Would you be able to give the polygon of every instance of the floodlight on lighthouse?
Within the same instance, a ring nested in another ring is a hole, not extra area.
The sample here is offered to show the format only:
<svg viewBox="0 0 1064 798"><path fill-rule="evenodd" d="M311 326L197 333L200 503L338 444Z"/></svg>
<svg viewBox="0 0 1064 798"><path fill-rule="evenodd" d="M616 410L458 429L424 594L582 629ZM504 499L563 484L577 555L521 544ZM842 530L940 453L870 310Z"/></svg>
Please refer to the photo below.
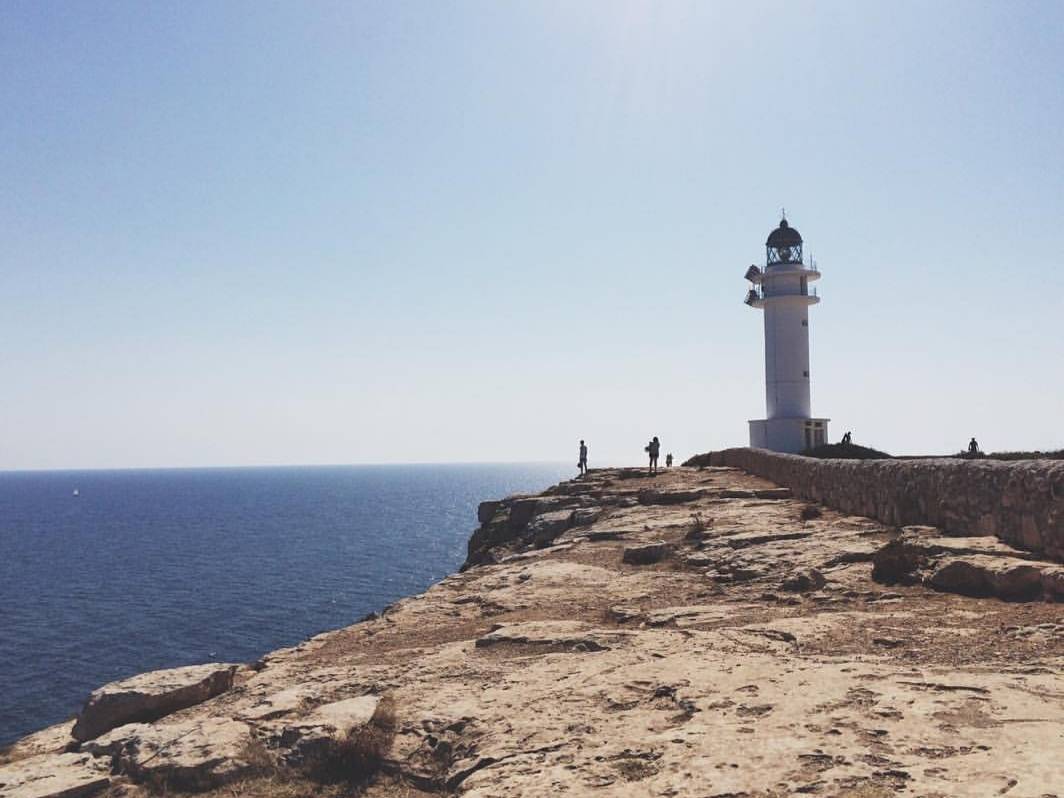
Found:
<svg viewBox="0 0 1064 798"><path fill-rule="evenodd" d="M828 419L813 417L811 412L810 383L809 326L808 308L820 301L815 290L808 285L821 277L814 265L806 265L803 260L803 240L797 229L791 227L785 216L767 238L765 268L751 266L744 277L754 286L747 292L745 303L764 312L766 407L766 418L749 421L751 446L785 452L797 453L826 443Z"/></svg>

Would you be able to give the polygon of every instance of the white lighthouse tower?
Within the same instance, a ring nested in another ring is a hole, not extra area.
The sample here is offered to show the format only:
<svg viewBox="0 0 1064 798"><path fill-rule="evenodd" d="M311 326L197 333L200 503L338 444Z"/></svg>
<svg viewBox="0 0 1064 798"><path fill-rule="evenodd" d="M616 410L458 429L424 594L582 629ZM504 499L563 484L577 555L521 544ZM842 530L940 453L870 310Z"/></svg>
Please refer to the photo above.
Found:
<svg viewBox="0 0 1064 798"><path fill-rule="evenodd" d="M766 242L766 264L764 270L751 265L745 277L753 284L747 295L746 304L764 310L766 397L766 419L749 421L751 446L782 452L797 453L826 443L828 419L811 417L808 309L820 300L809 284L821 277L813 263L803 263L802 238L797 229L790 226L784 216L778 227L771 232Z"/></svg>

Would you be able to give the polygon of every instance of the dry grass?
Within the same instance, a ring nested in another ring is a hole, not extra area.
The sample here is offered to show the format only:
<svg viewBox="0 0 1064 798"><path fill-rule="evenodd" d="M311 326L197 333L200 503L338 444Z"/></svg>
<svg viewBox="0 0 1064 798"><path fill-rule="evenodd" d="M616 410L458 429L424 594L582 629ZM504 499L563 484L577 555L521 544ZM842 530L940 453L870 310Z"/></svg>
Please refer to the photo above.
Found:
<svg viewBox="0 0 1064 798"><path fill-rule="evenodd" d="M434 794L421 791L401 779L389 776L381 776L369 784L357 786L341 782L325 784L315 780L290 774L286 776L259 777L240 781L212 791L198 794L199 798L357 798L425 798Z"/></svg>
<svg viewBox="0 0 1064 798"><path fill-rule="evenodd" d="M325 783L342 782L353 785L364 785L369 783L379 772L384 759L390 750L394 740L397 724L394 699L383 695L370 722L350 730L345 737L313 761L308 764L308 774Z"/></svg>
<svg viewBox="0 0 1064 798"><path fill-rule="evenodd" d="M416 798L428 795L399 778L381 775L380 768L393 743L397 725L394 699L384 696L369 724L354 728L338 743L301 768L292 768L283 763L259 740L250 741L239 756L248 766L246 776L222 786L173 782L166 779L152 779L141 785L118 784L105 793L106 798L150 798L195 795L210 798L350 798L357 795L366 798Z"/></svg>

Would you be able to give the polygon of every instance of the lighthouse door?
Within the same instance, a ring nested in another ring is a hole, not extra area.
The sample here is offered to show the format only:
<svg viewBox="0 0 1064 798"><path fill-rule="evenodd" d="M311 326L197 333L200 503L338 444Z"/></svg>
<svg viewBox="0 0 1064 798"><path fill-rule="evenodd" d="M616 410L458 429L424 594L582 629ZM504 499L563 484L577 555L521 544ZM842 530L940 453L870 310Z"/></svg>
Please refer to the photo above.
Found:
<svg viewBox="0 0 1064 798"><path fill-rule="evenodd" d="M823 421L805 421L803 425L805 449L813 449L826 444L826 430Z"/></svg>

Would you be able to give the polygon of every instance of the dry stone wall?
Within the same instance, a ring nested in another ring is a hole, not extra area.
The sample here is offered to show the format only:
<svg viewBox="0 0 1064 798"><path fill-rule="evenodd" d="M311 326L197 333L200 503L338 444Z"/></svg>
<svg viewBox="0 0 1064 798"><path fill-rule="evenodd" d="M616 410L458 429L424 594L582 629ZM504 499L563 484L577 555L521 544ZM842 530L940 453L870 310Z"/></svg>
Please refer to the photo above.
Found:
<svg viewBox="0 0 1064 798"><path fill-rule="evenodd" d="M939 459L913 460L868 460L818 459L749 448L737 448L712 453L708 461L713 465L738 467L791 489L799 497L818 501L847 513L871 517L891 525L934 525L953 535L994 535L1009 544L1064 562L1064 461L1039 460L1006 462Z"/></svg>

